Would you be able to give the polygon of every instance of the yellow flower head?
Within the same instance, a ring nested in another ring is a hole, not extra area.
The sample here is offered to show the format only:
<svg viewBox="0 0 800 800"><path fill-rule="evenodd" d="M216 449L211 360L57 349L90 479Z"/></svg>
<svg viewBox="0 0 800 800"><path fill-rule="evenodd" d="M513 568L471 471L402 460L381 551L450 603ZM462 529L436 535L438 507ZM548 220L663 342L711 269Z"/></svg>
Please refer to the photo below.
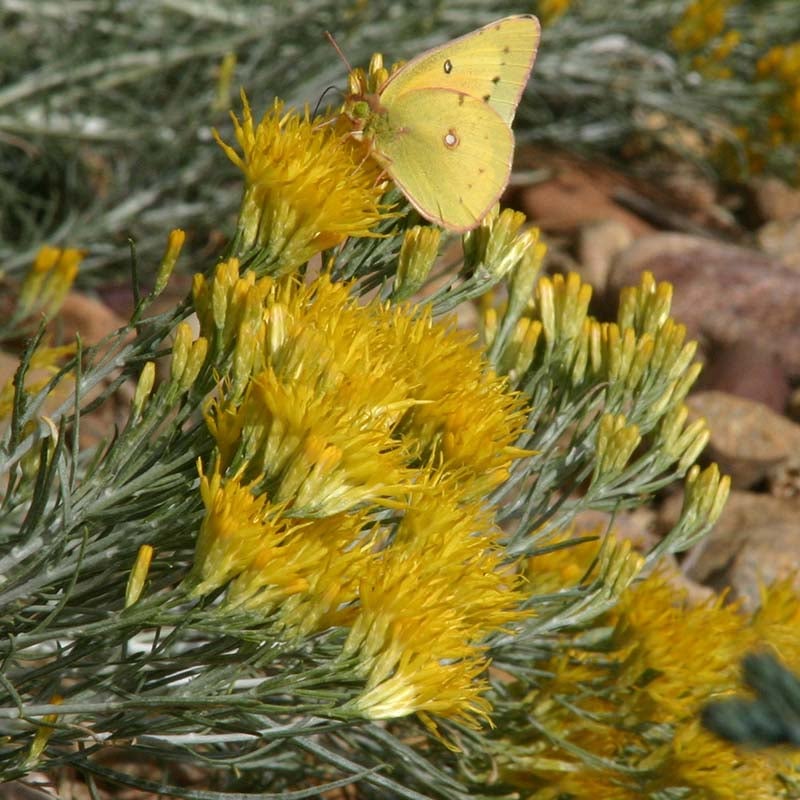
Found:
<svg viewBox="0 0 800 800"><path fill-rule="evenodd" d="M384 313L386 346L396 353L396 373L415 386L411 394L417 402L409 409L397 430L415 460L436 464L452 475L459 475L465 492L470 497L487 494L507 478L513 461L527 453L513 444L525 427L527 412L521 397L510 391L507 382L489 369L479 350L473 347L472 336L443 324L433 324L428 311L412 319L403 309Z"/></svg>
<svg viewBox="0 0 800 800"><path fill-rule="evenodd" d="M35 394L44 388L50 380L62 366L64 361L74 355L76 351L76 344L71 344L54 347L40 346L34 351L31 357L24 387L26 393ZM15 379L12 375L0 389L0 421L7 419L12 415L15 390ZM68 379L57 386L49 402L61 402L65 396L72 390L72 378Z"/></svg>
<svg viewBox="0 0 800 800"><path fill-rule="evenodd" d="M308 111L302 116L293 111L284 112L282 103L276 100L271 110L256 125L246 96L242 93L243 112L241 121L232 115L235 134L241 153L222 141L215 131L215 138L231 161L243 171L246 184L239 215L237 234L237 253L242 254L254 249L261 249L265 270L273 274L287 274L315 254L339 244L351 236L371 236L373 227L387 216L387 209L380 202L383 189L377 180L377 168L364 159L352 141L335 130L328 119L311 119Z"/></svg>
<svg viewBox="0 0 800 800"><path fill-rule="evenodd" d="M348 408L333 394L318 393L313 384L285 382L274 370L268 369L252 380L241 404L227 408L215 402L207 415L209 427L220 448L223 469L243 470L246 480L256 482L259 491L268 490L275 501L289 503L294 516L325 516L342 512L366 502L387 501L408 492L410 479L400 444L378 425L365 425L366 410L360 407Z"/></svg>
<svg viewBox="0 0 800 800"><path fill-rule="evenodd" d="M389 543L360 580L358 610L344 652L357 654L359 672L367 678L366 691L354 702L359 711L370 718L396 717L415 712L433 713L474 724L474 716L486 716L490 706L479 695L486 685L477 677L488 666L482 644L488 636L520 618L520 578L505 565L492 519L480 503L460 503L452 480L432 480L419 487L395 528Z"/></svg>
<svg viewBox="0 0 800 800"><path fill-rule="evenodd" d="M631 588L613 614L617 617L616 642L629 653L618 679L620 685L635 686L648 674L656 676L636 693L637 712L665 722L693 717L712 692L730 689L739 683L739 657L746 647L748 638L742 618L736 606L726 605L719 599L692 607L664 577L656 575ZM714 637L714 648L709 648L709 635Z"/></svg>
<svg viewBox="0 0 800 800"><path fill-rule="evenodd" d="M34 262L21 287L18 305L17 316L28 317L40 311L48 318L54 316L60 308L75 279L80 264L84 256L84 251L70 248L62 249L44 245L39 251Z"/></svg>
<svg viewBox="0 0 800 800"><path fill-rule="evenodd" d="M691 796L737 800L745 797L749 800L771 800L777 796L778 780L775 775L774 765L768 755L755 752L746 752L722 740L702 728L698 720L693 720L679 728L667 749L668 753L658 775L654 777L647 788L652 791L674 787L688 787L692 792Z"/></svg>
<svg viewBox="0 0 800 800"><path fill-rule="evenodd" d="M225 482L218 471L208 476L203 474L202 467L198 464L201 474L200 489L205 511L196 548L194 568L192 578L196 583L194 594L200 595L224 586L228 581L246 569L264 536L264 528L280 518L280 510L270 506L266 496L256 496L249 487L236 478Z"/></svg>
<svg viewBox="0 0 800 800"><path fill-rule="evenodd" d="M291 501L294 516L337 514L359 503L405 494L412 479L408 469L431 463L459 477L466 497L484 496L506 478L513 460L525 453L512 445L525 426L526 412L518 396L508 391L507 383L492 373L468 336L432 322L429 311L415 316L376 301L360 306L349 294L347 285L334 284L324 275L306 286L290 278L256 280L252 272L238 277L238 262L225 262L210 281L195 280L195 299L203 335L211 341L211 352L232 354L231 382L209 409L208 421L219 448L222 470L245 470L246 480L262 481L277 502Z"/></svg>
<svg viewBox="0 0 800 800"><path fill-rule="evenodd" d="M671 32L671 37L674 47L681 52L692 52L700 49L722 32L725 26L726 13L729 7L737 4L738 0L692 0L686 6L680 19Z"/></svg>
<svg viewBox="0 0 800 800"><path fill-rule="evenodd" d="M202 333L224 380L205 414L216 449L202 487L206 511L196 556L197 593L227 586L226 605L270 616L299 636L336 624L350 629L342 658L352 659L365 686L347 709L369 718L435 714L473 724L490 710L485 698L486 640L520 617L520 578L506 560L485 495L507 476L511 461L523 453L513 445L528 418L520 398L489 370L471 337L433 321L429 312L415 313L377 301L358 302L347 285L333 283L326 274L305 285L292 276L256 278L251 271L240 277L236 261L220 264L213 278L195 280L195 300Z"/></svg>
<svg viewBox="0 0 800 800"><path fill-rule="evenodd" d="M541 18L543 25L550 25L567 12L571 4L571 0L539 0L536 9Z"/></svg>
<svg viewBox="0 0 800 800"><path fill-rule="evenodd" d="M800 640L797 633L800 622L800 597L796 585L796 576L793 575L785 579L777 581L768 587L762 587L760 608L752 615L751 627L761 646L765 644L775 649L779 656L795 669L800 668Z"/></svg>

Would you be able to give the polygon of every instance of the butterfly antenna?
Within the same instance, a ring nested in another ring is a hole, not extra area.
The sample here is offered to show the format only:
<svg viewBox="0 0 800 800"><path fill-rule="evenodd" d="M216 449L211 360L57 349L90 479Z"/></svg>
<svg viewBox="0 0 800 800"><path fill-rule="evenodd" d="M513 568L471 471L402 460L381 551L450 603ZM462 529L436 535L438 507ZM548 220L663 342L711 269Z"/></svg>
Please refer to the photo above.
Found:
<svg viewBox="0 0 800 800"><path fill-rule="evenodd" d="M316 117L319 110L322 102L327 94L331 91L338 91L341 93L338 87L331 85L326 88L322 93L319 98L315 106L312 116Z"/></svg>
<svg viewBox="0 0 800 800"><path fill-rule="evenodd" d="M329 31L325 31L325 35L329 42L333 47L346 67L348 71L348 73L353 71L353 69L333 36Z"/></svg>

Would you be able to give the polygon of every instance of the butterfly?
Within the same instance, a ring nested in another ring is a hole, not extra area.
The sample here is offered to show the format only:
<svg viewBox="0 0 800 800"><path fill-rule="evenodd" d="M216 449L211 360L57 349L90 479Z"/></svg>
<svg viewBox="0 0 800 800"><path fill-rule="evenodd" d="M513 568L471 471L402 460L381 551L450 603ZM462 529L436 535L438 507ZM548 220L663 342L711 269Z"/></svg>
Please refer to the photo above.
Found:
<svg viewBox="0 0 800 800"><path fill-rule="evenodd" d="M353 135L367 143L372 155L421 216L453 232L464 232L477 226L499 199L509 180L515 143L511 125L536 56L540 35L539 21L532 15L509 16L420 54L391 75L374 93L351 93L345 100L344 115L353 126Z"/></svg>

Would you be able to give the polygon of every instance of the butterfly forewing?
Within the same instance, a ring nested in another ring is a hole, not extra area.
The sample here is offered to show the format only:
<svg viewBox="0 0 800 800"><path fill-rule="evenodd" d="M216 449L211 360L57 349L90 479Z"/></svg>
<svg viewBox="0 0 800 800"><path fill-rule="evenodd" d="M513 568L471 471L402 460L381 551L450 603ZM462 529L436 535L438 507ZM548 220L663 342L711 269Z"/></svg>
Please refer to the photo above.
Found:
<svg viewBox="0 0 800 800"><path fill-rule="evenodd" d="M506 186L510 174L514 144L511 130L498 113L481 101L460 92L447 89L418 88L411 94L404 93L393 99L388 114L387 130L375 140L375 148L390 176L423 216L453 231L460 232L475 227L497 201ZM425 109L435 109L437 113L425 113Z"/></svg>
<svg viewBox="0 0 800 800"><path fill-rule="evenodd" d="M512 122L521 96L530 74L536 55L540 34L539 22L535 17L522 15L504 18L426 52L408 62L388 80L379 93L383 105L390 108L404 93L423 88L442 88L462 92L485 103L497 112L508 126Z"/></svg>

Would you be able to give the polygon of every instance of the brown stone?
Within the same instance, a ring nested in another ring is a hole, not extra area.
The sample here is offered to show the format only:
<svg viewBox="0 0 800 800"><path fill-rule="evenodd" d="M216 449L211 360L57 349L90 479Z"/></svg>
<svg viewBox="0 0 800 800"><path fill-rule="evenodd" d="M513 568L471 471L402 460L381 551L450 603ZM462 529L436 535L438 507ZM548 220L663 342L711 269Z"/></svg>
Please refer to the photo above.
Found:
<svg viewBox="0 0 800 800"><path fill-rule="evenodd" d="M800 452L800 425L773 411L760 403L718 391L706 391L691 395L687 400L687 404L695 417L704 417L709 423L711 436L706 453L710 459L717 462L723 472L731 476L733 486L737 488L749 488L766 479L777 466L794 459L795 455Z"/></svg>
<svg viewBox="0 0 800 800"><path fill-rule="evenodd" d="M800 272L800 217L789 220L768 222L757 231L758 242L764 252L778 260L785 267Z"/></svg>
<svg viewBox="0 0 800 800"><path fill-rule="evenodd" d="M580 264L580 273L583 279L601 292L605 291L608 275L613 259L633 242L633 235L630 229L625 223L615 219L606 219L583 226L580 231L578 242L578 256Z"/></svg>
<svg viewBox="0 0 800 800"><path fill-rule="evenodd" d="M800 377L800 274L781 265L774 259L752 250L719 243L713 240L682 234L655 234L637 240L616 259L609 276L608 304L615 309L619 291L623 287L637 285L644 270L652 271L658 280L670 282L674 288L673 317L686 325L690 337L709 340L724 347L746 340L760 347L767 356L777 358L790 377Z"/></svg>
<svg viewBox="0 0 800 800"><path fill-rule="evenodd" d="M730 567L728 581L731 591L731 597L742 602L745 609L754 610L759 606L762 587L795 575L794 584L800 591L800 526L798 526L798 513L799 509L795 508L793 514L784 519L776 520L768 524L754 524L744 544L735 557Z"/></svg>
<svg viewBox="0 0 800 800"><path fill-rule="evenodd" d="M748 341L740 341L729 345L711 346L706 354L706 362L696 386L697 390L713 390L759 402L776 412L783 413L789 401L791 390L786 372L775 353L767 351L761 345Z"/></svg>
<svg viewBox="0 0 800 800"><path fill-rule="evenodd" d="M760 577L769 580L789 574L800 567L800 502L744 491L733 491L720 518L710 533L687 554L682 566L688 577L717 589L735 589L736 595L748 598L755 597L758 558L762 558ZM677 492L660 508L659 521L664 531L668 530L676 524L683 498ZM734 575L738 583L734 586Z"/></svg>
<svg viewBox="0 0 800 800"><path fill-rule="evenodd" d="M776 177L755 178L750 184L751 198L751 203L754 213L761 222L775 221L784 221L800 217L800 191Z"/></svg>
<svg viewBox="0 0 800 800"><path fill-rule="evenodd" d="M520 148L514 165L523 171L528 165L541 168L544 162L551 174L549 178L539 182L514 188L508 194L507 199L509 204L525 212L534 224L548 232L574 232L587 223L609 220L621 222L636 236L654 231L650 224L614 200L614 194L621 187L632 187L632 182L628 177L610 167L562 153L544 153L532 148Z"/></svg>
<svg viewBox="0 0 800 800"><path fill-rule="evenodd" d="M69 292L59 312L51 323L51 327L63 342L71 342L75 340L75 336L79 333L84 346L90 346L99 342L106 336L124 325L125 321L102 302L80 292Z"/></svg>

